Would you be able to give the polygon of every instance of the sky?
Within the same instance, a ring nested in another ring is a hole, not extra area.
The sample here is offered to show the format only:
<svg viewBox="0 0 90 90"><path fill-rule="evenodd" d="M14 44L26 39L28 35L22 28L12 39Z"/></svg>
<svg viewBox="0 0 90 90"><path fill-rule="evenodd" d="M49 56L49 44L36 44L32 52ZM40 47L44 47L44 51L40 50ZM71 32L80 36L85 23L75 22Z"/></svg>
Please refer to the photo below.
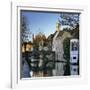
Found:
<svg viewBox="0 0 90 90"><path fill-rule="evenodd" d="M28 26L31 33L35 35L40 32L44 33L47 38L50 34L53 34L56 30L56 23L58 20L59 17L60 21L64 21L66 24L65 18L69 16L67 14L65 15L66 14L62 15L62 13L57 13L53 12L55 13L47 12L43 12L29 11L23 11L22 9L21 13L21 17L22 16L26 17ZM75 20L79 19L78 14L72 14L75 15ZM71 19L70 18L69 22L66 23L69 23ZM73 16L72 17L73 19ZM67 19L68 21L68 18ZM61 23L62 25L62 22Z"/></svg>

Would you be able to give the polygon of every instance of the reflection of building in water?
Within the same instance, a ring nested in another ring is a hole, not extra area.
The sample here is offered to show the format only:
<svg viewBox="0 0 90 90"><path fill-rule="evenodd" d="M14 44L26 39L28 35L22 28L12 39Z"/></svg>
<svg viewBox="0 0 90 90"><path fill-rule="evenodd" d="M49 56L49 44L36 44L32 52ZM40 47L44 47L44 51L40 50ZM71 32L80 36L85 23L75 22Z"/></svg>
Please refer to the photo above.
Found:
<svg viewBox="0 0 90 90"><path fill-rule="evenodd" d="M58 19L58 22L56 24L56 31L53 38L52 46L52 50L55 51L56 59L57 60L61 61L65 61L65 59L63 57L64 52L63 49L63 42L65 38L70 38L71 36L71 34L69 32L65 31L61 31L60 28L60 23ZM64 74L64 69L65 63L59 63L61 62L55 64L55 70L53 70L53 74L57 76L63 76Z"/></svg>
<svg viewBox="0 0 90 90"><path fill-rule="evenodd" d="M79 45L78 47L79 43L78 39L71 39L70 42L70 64L71 62L70 69L70 74L73 75L78 75L78 68L79 68L78 64L79 56L78 57L79 53Z"/></svg>
<svg viewBox="0 0 90 90"><path fill-rule="evenodd" d="M22 60L23 64L22 65L22 71L21 76L22 78L26 78L30 77L29 71L30 72L28 64L25 59L24 57Z"/></svg>
<svg viewBox="0 0 90 90"><path fill-rule="evenodd" d="M54 67L54 59L55 61L54 56L55 58L54 54L55 56L54 52L50 51L48 48L48 43L47 45L48 41L45 42L43 39L41 40L37 43L38 47L38 49L34 49L37 48L33 45L35 45L35 39L33 34L33 40L31 44L31 42L25 43L22 45L22 57L23 55L22 59L24 59L25 57L24 64L22 66L22 75L23 79L25 77L41 77L48 76L52 76L52 70ZM31 76L28 75L29 73L30 75ZM33 51L32 49L33 47ZM51 62L48 62L49 61Z"/></svg>

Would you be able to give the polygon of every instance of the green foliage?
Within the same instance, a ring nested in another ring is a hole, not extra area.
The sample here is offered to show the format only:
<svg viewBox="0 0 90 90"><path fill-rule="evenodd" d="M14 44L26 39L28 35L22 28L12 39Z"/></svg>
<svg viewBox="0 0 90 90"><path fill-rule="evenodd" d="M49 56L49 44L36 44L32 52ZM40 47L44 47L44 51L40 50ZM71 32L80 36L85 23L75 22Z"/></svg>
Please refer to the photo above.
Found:
<svg viewBox="0 0 90 90"><path fill-rule="evenodd" d="M64 55L64 58L67 60L71 59L70 58L70 38L66 38L63 42Z"/></svg>
<svg viewBox="0 0 90 90"><path fill-rule="evenodd" d="M70 62L69 64L70 58L70 38L66 38L63 42L64 55L64 59L68 61L67 62L64 69L65 69L65 71L64 75L70 75Z"/></svg>

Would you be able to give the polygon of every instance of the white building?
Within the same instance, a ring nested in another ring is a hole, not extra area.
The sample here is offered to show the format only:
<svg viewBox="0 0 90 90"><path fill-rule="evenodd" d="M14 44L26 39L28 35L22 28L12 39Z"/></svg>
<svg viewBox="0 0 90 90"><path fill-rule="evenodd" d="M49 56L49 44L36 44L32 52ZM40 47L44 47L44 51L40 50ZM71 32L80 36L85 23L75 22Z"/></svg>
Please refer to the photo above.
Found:
<svg viewBox="0 0 90 90"><path fill-rule="evenodd" d="M64 69L65 63L60 63L65 61L64 57L63 59L64 50L63 52L63 40L68 37L71 37L70 33L65 31L61 31L60 28L60 24L59 20L56 24L56 32L53 38L52 46L52 50L55 51L55 57L56 55L55 59L59 61L62 61L60 62L55 63L55 69L53 71L53 75L56 76L63 76L64 74Z"/></svg>
<svg viewBox="0 0 90 90"><path fill-rule="evenodd" d="M71 39L70 42L70 64L71 62L70 67L70 74L73 75L78 75L78 70L79 66L77 65L79 58L78 59L79 51L79 45L78 47L79 43L78 39Z"/></svg>

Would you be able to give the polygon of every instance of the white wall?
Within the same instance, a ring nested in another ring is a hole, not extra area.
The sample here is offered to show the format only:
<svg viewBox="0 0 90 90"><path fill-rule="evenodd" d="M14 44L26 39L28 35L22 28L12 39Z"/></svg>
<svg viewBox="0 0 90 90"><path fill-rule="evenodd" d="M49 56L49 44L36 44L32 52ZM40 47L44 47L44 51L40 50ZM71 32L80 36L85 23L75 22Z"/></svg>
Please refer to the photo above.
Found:
<svg viewBox="0 0 90 90"><path fill-rule="evenodd" d="M10 44L10 31L11 33L10 28L10 0L1 0L0 3L0 90L10 90L10 68L11 70L10 65L10 47L11 49ZM83 90L90 90L89 86L90 82L90 77L88 77L89 83L85 85L73 85L73 82L72 85L54 86L56 87L51 86L53 87L37 88L32 88L31 90L51 90L49 89L54 90L77 90L75 89L80 90L80 89ZM51 3L53 3L57 2L57 1L66 3L66 2L71 4L71 6L73 2L78 3L76 4L87 5L88 7L88 16L90 16L90 2L89 2L90 0L36 0L38 2L41 1L47 1ZM90 36L90 32L89 27L88 28L87 36L88 38L88 46L85 47L88 47L87 53L88 67L88 76L90 76L90 72L89 67L90 69L89 65L90 67L90 57L89 59L90 53L90 39L89 41ZM88 21L84 23L89 25L88 26L90 26L89 23L90 25L90 17L88 17ZM85 40L86 46L87 44ZM26 90L25 87L24 89ZM28 89L29 90L30 90L30 88ZM34 0L32 0L34 1L36 1Z"/></svg>

